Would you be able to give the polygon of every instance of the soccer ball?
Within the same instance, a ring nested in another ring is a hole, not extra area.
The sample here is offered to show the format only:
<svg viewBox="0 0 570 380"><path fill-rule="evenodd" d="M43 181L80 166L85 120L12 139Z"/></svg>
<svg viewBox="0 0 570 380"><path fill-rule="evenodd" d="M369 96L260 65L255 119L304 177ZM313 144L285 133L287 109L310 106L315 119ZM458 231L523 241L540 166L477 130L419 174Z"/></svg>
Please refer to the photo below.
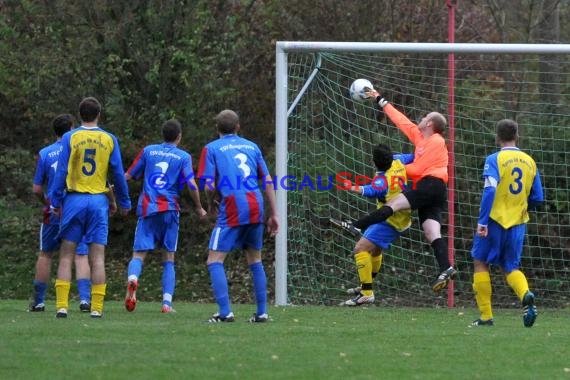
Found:
<svg viewBox="0 0 570 380"><path fill-rule="evenodd" d="M370 97L366 92L374 89L372 84L369 80L360 78L362 79L356 79L351 85L349 91L352 99L358 101L362 101Z"/></svg>

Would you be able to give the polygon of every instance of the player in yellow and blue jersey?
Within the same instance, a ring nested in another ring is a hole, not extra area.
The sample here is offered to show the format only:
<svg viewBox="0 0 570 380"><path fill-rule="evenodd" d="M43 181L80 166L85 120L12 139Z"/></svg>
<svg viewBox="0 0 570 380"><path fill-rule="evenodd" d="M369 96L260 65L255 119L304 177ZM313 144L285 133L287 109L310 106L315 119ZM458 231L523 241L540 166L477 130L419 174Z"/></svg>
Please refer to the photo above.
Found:
<svg viewBox="0 0 570 380"><path fill-rule="evenodd" d="M163 263L162 286L163 292L162 313L173 313L172 303L175 287L175 275L174 258L177 247L179 227L180 191L183 185L187 184L198 215L203 218L206 214L201 204L197 185L195 181L190 154L177 147L182 137L181 124L176 120L172 119L165 122L162 127L163 143L150 145L143 148L125 174L126 180L143 178L143 189L139 197L137 209L138 220L135 235L133 250L133 256L128 265L127 282L127 294L125 298L125 306L128 312L134 311L137 303L136 292L147 252L163 247L167 251L163 253Z"/></svg>
<svg viewBox="0 0 570 380"><path fill-rule="evenodd" d="M382 251L387 250L398 237L411 226L411 209L396 212L384 221L369 226L365 231L354 247L354 257L361 285L348 293L355 293L355 297L342 303L347 306L358 306L375 302L375 297L372 287L373 280L380 271L383 256ZM371 198L376 198L379 209L388 201L401 193L406 187L407 178L405 164L413 162L413 154L403 154L393 155L391 150L387 145L379 144L373 149L373 161L377 170L371 184L363 186L352 186L349 191ZM334 225L344 228L342 220L330 219Z"/></svg>
<svg viewBox="0 0 570 380"><path fill-rule="evenodd" d="M33 281L33 300L29 307L30 312L41 312L45 310L45 296L50 276L52 259L55 252L59 250L61 241L59 237L59 217L50 212L48 190L51 186L56 173L59 154L62 148L61 137L67 132L71 130L74 124L74 117L68 114L60 114L53 120L52 125L57 141L40 150L33 182L33 191L43 205L43 216L40 231L40 252L37 259L35 277ZM80 311L90 312L90 298L91 288L89 263L87 255L88 251L85 243L81 242L77 247L75 259L76 279L80 302Z"/></svg>
<svg viewBox="0 0 570 380"><path fill-rule="evenodd" d="M544 201L543 190L538 169L533 158L519 149L516 145L518 137L518 124L509 118L498 122L496 128L496 139L502 150L487 157L483 171L484 185L477 229L471 254L474 261L474 272L473 287L477 304L480 312L480 318L473 322L473 326L490 326L494 325L491 303L492 288L488 265L497 265L503 270L508 284L513 290L521 302L523 309L523 322L525 327L531 327L535 322L537 315L535 296L530 290L526 277L520 269L520 263L527 223L529 219L528 210L535 208Z"/></svg>
<svg viewBox="0 0 570 380"><path fill-rule="evenodd" d="M107 244L109 208L107 177L110 168L121 214L126 215L131 207L127 184L125 178L118 141L114 135L100 128L98 124L101 114L101 105L97 99L89 97L82 100L79 106L79 113L82 122L81 126L65 134L62 138L62 149L58 159L58 166L50 196L51 207L56 214L61 214L60 233L62 240L56 284L56 296L57 318L67 318L71 272L71 265L76 246L83 237L89 248L92 286L91 297L91 317L101 318L106 287L104 252Z"/></svg>

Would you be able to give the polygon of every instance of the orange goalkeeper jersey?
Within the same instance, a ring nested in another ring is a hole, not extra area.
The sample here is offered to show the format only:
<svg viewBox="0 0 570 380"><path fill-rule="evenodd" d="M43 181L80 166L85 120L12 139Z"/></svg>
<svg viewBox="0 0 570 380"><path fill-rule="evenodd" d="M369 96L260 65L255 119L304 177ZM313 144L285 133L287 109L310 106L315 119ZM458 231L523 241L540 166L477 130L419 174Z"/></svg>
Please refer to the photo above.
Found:
<svg viewBox="0 0 570 380"><path fill-rule="evenodd" d="M417 125L408 119L408 118L389 103L383 109L388 117L408 138L415 145L414 159L412 163L406 165L406 172L409 179L416 181L427 176L432 176L440 179L447 183L448 181L448 150L444 138L438 132L427 138L424 138Z"/></svg>

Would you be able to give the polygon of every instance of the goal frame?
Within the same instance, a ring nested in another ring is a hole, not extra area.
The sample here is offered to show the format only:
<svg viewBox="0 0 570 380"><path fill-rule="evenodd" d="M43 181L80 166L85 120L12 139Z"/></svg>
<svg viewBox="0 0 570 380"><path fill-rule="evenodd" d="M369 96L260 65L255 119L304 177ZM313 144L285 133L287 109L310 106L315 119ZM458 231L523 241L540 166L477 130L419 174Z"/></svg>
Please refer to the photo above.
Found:
<svg viewBox="0 0 570 380"><path fill-rule="evenodd" d="M277 178L283 178L287 175L288 151L288 117L318 71L316 68L289 107L288 90L288 53L317 53L321 51L377 53L383 52L400 53L449 53L449 61L453 62L455 53L464 54L570 54L570 44L483 44L461 43L409 43L387 42L318 42L296 41L277 41L276 46L276 83L275 106L276 138L275 142L276 156L275 170ZM277 188L276 193L276 198L280 232L276 235L275 250L275 305L283 306L288 304L287 280L288 260L288 253L287 190ZM450 137L454 132L454 108L453 90L454 80L454 72L451 64L448 75L448 82L451 89L448 107L450 112L449 129ZM450 163L454 162L454 141L450 140ZM454 194L453 174L451 169L449 189L450 194ZM449 288L448 293L449 301L447 306L452 306L453 291ZM453 240L453 228L449 228L448 239ZM450 255L453 259L453 244L449 244ZM449 210L451 219L453 215L453 203Z"/></svg>

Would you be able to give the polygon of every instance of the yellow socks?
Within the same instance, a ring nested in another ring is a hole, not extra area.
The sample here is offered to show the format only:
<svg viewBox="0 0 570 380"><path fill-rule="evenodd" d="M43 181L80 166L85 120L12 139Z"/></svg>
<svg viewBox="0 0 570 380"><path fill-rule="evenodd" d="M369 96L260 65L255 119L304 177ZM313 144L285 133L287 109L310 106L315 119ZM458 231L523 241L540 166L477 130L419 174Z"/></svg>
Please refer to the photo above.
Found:
<svg viewBox="0 0 570 380"><path fill-rule="evenodd" d="M507 283L513 290L516 294L521 302L525 294L529 289L528 283L525 275L519 270L514 270L506 276Z"/></svg>
<svg viewBox="0 0 570 380"><path fill-rule="evenodd" d="M358 273L362 287L361 293L366 296L370 296L373 295L372 286L372 263L371 254L366 251L356 253L355 260Z"/></svg>
<svg viewBox="0 0 570 380"><path fill-rule="evenodd" d="M67 281L56 279L55 285L56 291L56 309L69 309L69 295L71 283ZM106 291L106 284L93 284L91 291L91 311L97 311L102 314L103 308L103 304L104 298Z"/></svg>
<svg viewBox="0 0 570 380"><path fill-rule="evenodd" d="M56 309L58 310L63 308L68 310L68 304L70 288L71 284L70 281L61 280L57 278L55 283L56 297Z"/></svg>
<svg viewBox="0 0 570 380"><path fill-rule="evenodd" d="M106 293L106 284L104 283L102 284L93 284L91 292L91 312L96 311L102 314L103 310L104 297Z"/></svg>
<svg viewBox="0 0 570 380"><path fill-rule="evenodd" d="M380 256L371 256L372 274L372 278L375 278L376 276L379 272L381 267L383 255L378 255Z"/></svg>
<svg viewBox="0 0 570 380"><path fill-rule="evenodd" d="M475 293L475 298L481 315L480 319L485 321L493 318L491 302L492 290L491 281L489 272L475 272L473 278L474 280L473 285L473 289Z"/></svg>
<svg viewBox="0 0 570 380"><path fill-rule="evenodd" d="M475 272L473 278L474 280L473 285L473 289L475 293L475 297L481 316L480 318L485 321L493 318L491 303L492 287L489 272ZM529 289L527 280L524 274L519 270L514 270L506 276L507 283L513 290L521 301L526 293Z"/></svg>

